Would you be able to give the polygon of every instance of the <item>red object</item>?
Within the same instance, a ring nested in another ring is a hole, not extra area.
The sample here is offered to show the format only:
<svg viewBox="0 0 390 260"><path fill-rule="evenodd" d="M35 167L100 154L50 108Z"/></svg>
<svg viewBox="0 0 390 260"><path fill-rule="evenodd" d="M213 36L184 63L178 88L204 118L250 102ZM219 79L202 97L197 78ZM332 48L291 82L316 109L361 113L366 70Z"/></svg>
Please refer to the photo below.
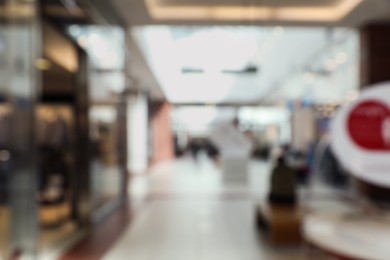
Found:
<svg viewBox="0 0 390 260"><path fill-rule="evenodd" d="M12 260L16 260L20 259L22 255L22 251L18 249L15 249L11 255L10 258Z"/></svg>
<svg viewBox="0 0 390 260"><path fill-rule="evenodd" d="M364 149L376 151L390 151L390 108L384 103L374 99L371 100L366 100L359 103L353 108L348 117L347 122L348 132L355 144Z"/></svg>

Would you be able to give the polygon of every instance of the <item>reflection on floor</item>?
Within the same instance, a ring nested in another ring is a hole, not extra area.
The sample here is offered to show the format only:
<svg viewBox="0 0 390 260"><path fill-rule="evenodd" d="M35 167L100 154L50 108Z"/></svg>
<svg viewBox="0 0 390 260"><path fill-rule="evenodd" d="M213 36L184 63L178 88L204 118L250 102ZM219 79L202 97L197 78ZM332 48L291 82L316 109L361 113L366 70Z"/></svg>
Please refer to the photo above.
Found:
<svg viewBox="0 0 390 260"><path fill-rule="evenodd" d="M9 230L10 216L10 212L9 208L5 205L1 205L0 208L0 259L6 259L7 252L8 246L8 239L9 233L8 235Z"/></svg>
<svg viewBox="0 0 390 260"><path fill-rule="evenodd" d="M252 162L250 169L250 183L247 187L222 185L220 169L205 157L196 163L189 158L185 158L174 162L168 162L156 166L148 177L137 177L131 184L132 201L139 202L132 205L136 207L134 221L115 245L103 258L107 260L127 259L148 260L158 259L163 260L223 260L249 260L262 259L266 260L281 259L304 259L302 248L275 248L271 246L257 233L254 222L254 210L257 199L266 195L270 165L263 162ZM146 195L148 203L141 203Z"/></svg>
<svg viewBox="0 0 390 260"><path fill-rule="evenodd" d="M85 232L78 230L76 225L70 221L57 228L53 229L45 229L41 230L40 237L40 253L37 259L44 260L48 260L57 259L59 255L60 255L72 245L83 237Z"/></svg>
<svg viewBox="0 0 390 260"><path fill-rule="evenodd" d="M120 171L119 167L115 164L109 165L111 164L106 164L102 163L95 159L91 165L92 173L91 179L92 187L91 185L92 193L92 199L93 207L96 209L101 207L111 200L116 198L120 191L119 192L120 175Z"/></svg>

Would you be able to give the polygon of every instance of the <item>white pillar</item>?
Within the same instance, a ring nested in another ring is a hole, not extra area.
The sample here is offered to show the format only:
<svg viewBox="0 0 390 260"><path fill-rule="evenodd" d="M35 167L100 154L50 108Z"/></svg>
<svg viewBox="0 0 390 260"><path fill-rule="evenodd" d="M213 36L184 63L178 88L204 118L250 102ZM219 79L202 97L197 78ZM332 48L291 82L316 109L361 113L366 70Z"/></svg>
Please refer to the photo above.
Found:
<svg viewBox="0 0 390 260"><path fill-rule="evenodd" d="M141 94L134 97L129 98L131 99L128 104L128 125L127 129L128 133L128 168L129 172L135 174L142 173L147 170L148 162L148 106L147 97Z"/></svg>

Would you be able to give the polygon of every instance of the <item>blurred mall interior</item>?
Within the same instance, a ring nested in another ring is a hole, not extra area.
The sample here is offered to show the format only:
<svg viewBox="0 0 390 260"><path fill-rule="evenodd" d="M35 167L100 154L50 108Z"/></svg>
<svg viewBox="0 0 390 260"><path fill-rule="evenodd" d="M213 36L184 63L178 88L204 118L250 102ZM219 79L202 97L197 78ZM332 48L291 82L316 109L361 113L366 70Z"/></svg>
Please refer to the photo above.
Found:
<svg viewBox="0 0 390 260"><path fill-rule="evenodd" d="M133 260L201 260L390 259L390 121L390 68L390 0L40 0L0 0L0 259Z"/></svg>

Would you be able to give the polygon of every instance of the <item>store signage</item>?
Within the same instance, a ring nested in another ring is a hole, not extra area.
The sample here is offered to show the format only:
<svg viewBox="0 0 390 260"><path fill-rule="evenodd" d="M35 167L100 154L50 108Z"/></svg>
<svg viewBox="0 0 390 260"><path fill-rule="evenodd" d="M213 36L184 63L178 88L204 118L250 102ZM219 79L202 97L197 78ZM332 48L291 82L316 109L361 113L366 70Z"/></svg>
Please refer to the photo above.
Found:
<svg viewBox="0 0 390 260"><path fill-rule="evenodd" d="M360 97L354 102L345 106L338 112L333 121L331 129L331 146L337 157L345 168L353 175L370 183L386 187L390 187L390 81L367 88L362 92Z"/></svg>
<svg viewBox="0 0 390 260"><path fill-rule="evenodd" d="M385 103L375 100L365 100L358 103L351 111L347 120L349 133L352 139L360 148L376 151L388 150L390 153L390 108Z"/></svg>

